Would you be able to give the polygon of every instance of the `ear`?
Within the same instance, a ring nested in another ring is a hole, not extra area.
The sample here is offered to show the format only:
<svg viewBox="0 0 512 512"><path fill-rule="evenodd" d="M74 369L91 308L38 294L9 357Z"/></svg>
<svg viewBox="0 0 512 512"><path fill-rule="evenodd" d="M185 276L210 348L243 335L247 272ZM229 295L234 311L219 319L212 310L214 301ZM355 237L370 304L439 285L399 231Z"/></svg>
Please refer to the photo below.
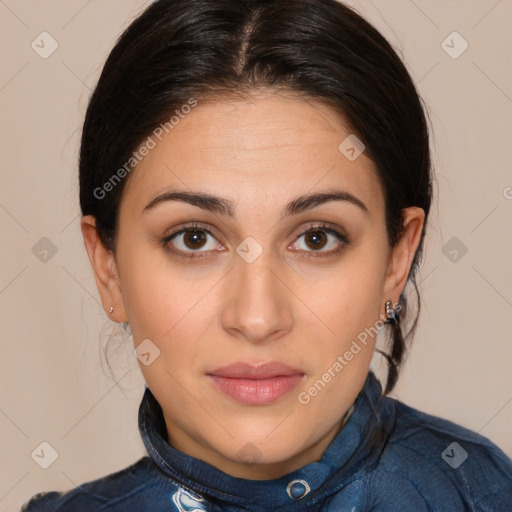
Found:
<svg viewBox="0 0 512 512"><path fill-rule="evenodd" d="M128 322L123 299L117 266L113 252L105 247L102 243L96 229L96 222L95 217L88 215L81 218L81 226L84 242L94 274L97 286L103 306L109 318L118 323ZM111 314L109 311L112 306L114 310Z"/></svg>
<svg viewBox="0 0 512 512"><path fill-rule="evenodd" d="M418 207L410 207L402 210L403 220L403 234L392 252L390 256L383 292L381 311L385 311L385 303L389 300L394 304L398 303L399 298L405 287L414 256L419 244L424 223L425 215L424 210Z"/></svg>

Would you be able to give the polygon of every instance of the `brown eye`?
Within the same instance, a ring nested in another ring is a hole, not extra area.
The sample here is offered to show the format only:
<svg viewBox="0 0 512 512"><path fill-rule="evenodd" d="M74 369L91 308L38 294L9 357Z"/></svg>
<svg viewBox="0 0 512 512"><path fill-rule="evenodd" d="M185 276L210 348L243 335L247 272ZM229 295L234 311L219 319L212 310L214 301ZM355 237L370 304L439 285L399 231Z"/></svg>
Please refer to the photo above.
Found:
<svg viewBox="0 0 512 512"><path fill-rule="evenodd" d="M211 233L209 230L196 226L190 226L182 229L168 236L162 240L162 244L168 248L168 250L176 254L188 257L203 257L212 251L224 249L223 247Z"/></svg>
<svg viewBox="0 0 512 512"><path fill-rule="evenodd" d="M197 249L202 248L207 239L207 238L203 231L197 230L190 230L186 232L183 238L183 242L187 248L192 249Z"/></svg>
<svg viewBox="0 0 512 512"><path fill-rule="evenodd" d="M300 252L304 257L315 256L332 256L338 253L350 243L347 236L328 226L320 225L314 225L303 231L298 235L296 240L292 245L293 250Z"/></svg>
<svg viewBox="0 0 512 512"><path fill-rule="evenodd" d="M305 234L305 242L308 247L315 250L324 248L323 247L327 244L328 240L325 232L319 231L311 231Z"/></svg>

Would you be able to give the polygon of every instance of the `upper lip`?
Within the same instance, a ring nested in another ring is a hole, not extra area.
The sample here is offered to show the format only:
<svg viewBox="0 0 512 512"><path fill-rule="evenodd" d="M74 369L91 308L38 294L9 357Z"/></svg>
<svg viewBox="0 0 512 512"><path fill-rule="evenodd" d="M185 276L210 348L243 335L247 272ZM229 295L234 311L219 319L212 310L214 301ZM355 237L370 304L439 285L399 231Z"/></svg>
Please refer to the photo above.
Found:
<svg viewBox="0 0 512 512"><path fill-rule="evenodd" d="M278 376L301 375L305 374L302 371L276 361L272 361L257 365L253 365L243 362L239 362L218 368L208 373L210 375L235 378L258 379L266 379Z"/></svg>

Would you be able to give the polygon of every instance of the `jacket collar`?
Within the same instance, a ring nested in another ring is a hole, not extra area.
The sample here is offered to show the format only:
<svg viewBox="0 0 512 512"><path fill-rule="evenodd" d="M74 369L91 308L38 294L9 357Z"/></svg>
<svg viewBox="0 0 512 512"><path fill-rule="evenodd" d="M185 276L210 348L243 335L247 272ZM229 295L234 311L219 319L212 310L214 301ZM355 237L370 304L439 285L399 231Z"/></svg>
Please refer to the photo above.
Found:
<svg viewBox="0 0 512 512"><path fill-rule="evenodd" d="M382 396L382 387L371 370L354 403L354 409L348 421L325 451L320 461L311 463L278 479L270 480L252 480L233 477L207 463L175 449L168 443L165 422L161 407L147 386L139 410L139 430L150 457L162 472L184 488L184 499L193 501L196 493L197 507L201 506L201 497L228 505L252 510L265 509L265 503L272 503L272 510L308 510L313 504L322 502L376 464L394 423L395 409L393 400ZM372 440L377 440L377 446L373 449L369 448Z"/></svg>

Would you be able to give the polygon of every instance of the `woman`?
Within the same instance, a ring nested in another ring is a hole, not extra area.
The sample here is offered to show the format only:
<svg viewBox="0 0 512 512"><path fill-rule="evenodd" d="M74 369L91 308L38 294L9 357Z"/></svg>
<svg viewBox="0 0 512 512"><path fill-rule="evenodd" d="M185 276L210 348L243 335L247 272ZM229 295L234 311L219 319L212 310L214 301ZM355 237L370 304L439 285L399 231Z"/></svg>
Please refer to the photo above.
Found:
<svg viewBox="0 0 512 512"><path fill-rule="evenodd" d="M413 335L417 315L407 332L406 284L415 284L432 197L432 176L426 115L407 70L387 41L353 10L334 0L158 0L127 28L108 58L85 115L80 156L80 194L83 236L105 312L133 334L135 354L147 385L139 411L139 428L149 455L124 470L65 492L36 495L23 510L277 511L512 511L512 463L490 440L446 420L428 415L387 396L396 384L408 337ZM389 337L388 376L384 389L370 368L378 333Z"/></svg>

